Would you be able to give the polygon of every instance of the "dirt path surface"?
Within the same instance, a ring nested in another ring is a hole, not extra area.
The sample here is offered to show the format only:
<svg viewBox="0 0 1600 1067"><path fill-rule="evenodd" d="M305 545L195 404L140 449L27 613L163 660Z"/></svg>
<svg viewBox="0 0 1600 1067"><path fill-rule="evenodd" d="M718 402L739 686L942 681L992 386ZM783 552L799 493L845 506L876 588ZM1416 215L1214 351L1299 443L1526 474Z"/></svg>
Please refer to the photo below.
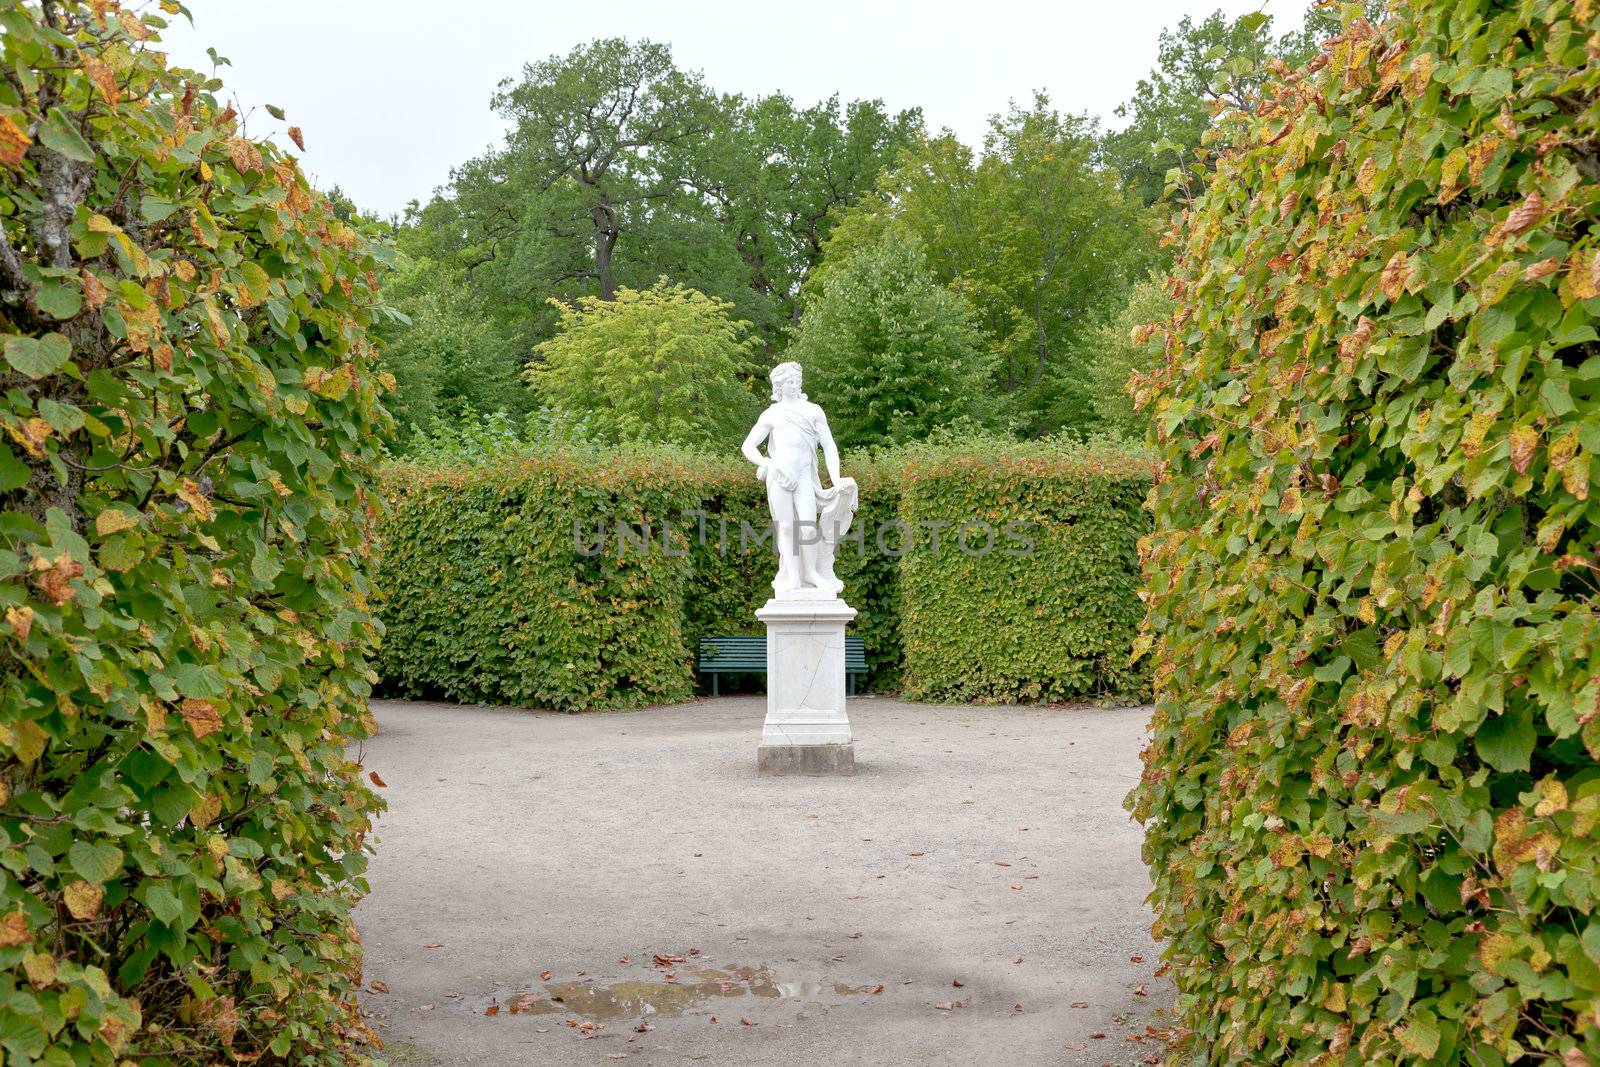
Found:
<svg viewBox="0 0 1600 1067"><path fill-rule="evenodd" d="M754 764L764 699L732 697L637 712L576 715L419 703L375 702L381 735L364 746L362 761L388 784L369 896L356 911L367 954L366 977L388 991L364 993L364 1006L394 1065L651 1064L1139 1064L1163 1046L1145 1028L1165 1026L1172 988L1157 977L1139 830L1120 806L1139 773L1138 753L1148 710L933 707L873 696L850 699L859 771L851 778L757 778Z"/></svg>

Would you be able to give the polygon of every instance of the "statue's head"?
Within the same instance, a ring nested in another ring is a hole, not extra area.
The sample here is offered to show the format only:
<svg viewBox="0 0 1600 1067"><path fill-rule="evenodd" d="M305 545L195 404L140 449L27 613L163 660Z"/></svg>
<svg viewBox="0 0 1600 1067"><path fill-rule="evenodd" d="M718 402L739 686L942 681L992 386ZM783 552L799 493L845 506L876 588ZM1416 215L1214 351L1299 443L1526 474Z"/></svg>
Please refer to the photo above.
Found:
<svg viewBox="0 0 1600 1067"><path fill-rule="evenodd" d="M802 369L800 363L789 361L778 365L769 373L772 386L772 401L776 403L785 400L807 400L805 394L801 391L802 381Z"/></svg>

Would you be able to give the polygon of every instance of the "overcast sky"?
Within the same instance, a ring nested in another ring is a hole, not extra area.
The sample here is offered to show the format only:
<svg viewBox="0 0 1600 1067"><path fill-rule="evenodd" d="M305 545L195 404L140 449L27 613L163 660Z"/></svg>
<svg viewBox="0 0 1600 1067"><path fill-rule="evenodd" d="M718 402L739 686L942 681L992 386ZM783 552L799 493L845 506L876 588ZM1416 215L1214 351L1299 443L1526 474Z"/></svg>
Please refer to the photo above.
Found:
<svg viewBox="0 0 1600 1067"><path fill-rule="evenodd" d="M163 38L176 64L208 72L207 47L232 61L221 77L251 114L248 132L259 137L282 129L259 105L278 104L306 136L303 164L321 188L338 184L364 208L387 214L447 182L452 166L499 142L504 127L488 104L499 80L518 76L523 66L598 36L649 38L671 44L680 67L700 70L715 90L755 95L782 91L804 106L837 92L843 98L881 98L891 110L920 106L930 128L949 127L970 144L980 143L988 116L1042 87L1063 110L1090 112L1115 127L1114 110L1155 62L1158 33L1187 13L1199 18L1220 6L1232 16L1261 7L1274 17L1275 34L1298 28L1305 0L872 0L802 0L778 5L741 0L610 0L604 3L479 0L444 5L433 0L274 0L266 5L228 0L187 0L195 26L178 17Z"/></svg>

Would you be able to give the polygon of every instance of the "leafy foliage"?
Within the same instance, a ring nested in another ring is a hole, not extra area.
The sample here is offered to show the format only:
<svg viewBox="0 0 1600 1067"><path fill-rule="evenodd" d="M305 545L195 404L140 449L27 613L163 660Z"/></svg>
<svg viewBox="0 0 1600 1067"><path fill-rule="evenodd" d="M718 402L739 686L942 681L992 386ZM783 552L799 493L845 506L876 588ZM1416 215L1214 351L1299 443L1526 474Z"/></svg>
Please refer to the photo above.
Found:
<svg viewBox="0 0 1600 1067"><path fill-rule="evenodd" d="M590 296L560 310L560 332L536 348L540 360L527 373L538 400L559 410L587 412L586 420L595 434L615 441L644 440L690 445L734 442L756 415L756 398L741 385L741 371L749 367L751 342L740 335L749 324L730 319L728 303L663 281L646 290L619 289L610 300Z"/></svg>
<svg viewBox="0 0 1600 1067"><path fill-rule="evenodd" d="M1579 1L1498 5L1412 0L1377 29L1357 17L1304 68L1267 84L1257 115L1229 118L1229 151L1183 221L1163 367L1136 384L1153 416L1166 470L1153 495L1157 529L1144 551L1157 712L1134 812L1147 822L1146 854L1193 1057L1214 1062L1591 1062L1600 1058L1600 926L1594 920L1600 811L1600 615L1594 595L1600 440L1600 276L1596 11Z"/></svg>
<svg viewBox="0 0 1600 1067"><path fill-rule="evenodd" d="M770 365L786 342L800 284L819 259L839 209L855 202L922 127L918 112L887 113L880 102L827 100L804 108L783 95L751 99L715 93L697 73L680 69L664 44L599 39L529 66L495 96L495 106L512 127L505 143L457 167L444 191L408 212L396 238L403 266L386 288L386 296L412 323L384 326L382 337L400 383L398 406L411 422L421 423L459 394L475 412L525 410L518 401L485 396L521 373L533 349L558 329L557 308L594 295L607 300L620 288L645 289L662 277L730 304L732 317L750 323L764 364Z"/></svg>
<svg viewBox="0 0 1600 1067"><path fill-rule="evenodd" d="M1159 348L1141 327L1170 316L1173 303L1163 290L1157 277L1152 276L1134 286L1123 309L1112 319L1088 334L1083 344L1085 351L1081 358L1088 366L1084 388L1099 425L1104 431L1133 440L1144 440L1150 425L1148 413L1135 410L1128 392L1128 382L1134 372L1148 370L1160 360ZM1135 341L1136 331L1143 341Z"/></svg>
<svg viewBox="0 0 1600 1067"><path fill-rule="evenodd" d="M809 371L806 380L816 400L834 414L833 427L841 444L851 447L881 446L921 439L937 428L984 417L982 401L988 376L986 352L969 303L935 281L915 240L890 231L831 271L803 317L790 355Z"/></svg>
<svg viewBox="0 0 1600 1067"><path fill-rule="evenodd" d="M1068 362L1081 351L1076 344L1089 329L1115 312L1130 285L1157 261L1154 215L1123 194L1118 177L1096 166L1097 143L1093 123L1085 117L1059 113L1041 94L1029 109L1015 108L994 119L981 156L948 135L909 149L880 183L880 195L843 216L834 230L825 259L807 289L825 289L830 275L862 249L878 244L887 229L917 239L935 279L971 302L988 354L983 360L991 378L980 394L1000 416L1027 435L1088 431L1094 419L1082 389L1084 365Z"/></svg>
<svg viewBox="0 0 1600 1067"><path fill-rule="evenodd" d="M905 693L916 699L992 703L1053 702L1109 695L1139 697L1148 682L1127 662L1141 616L1137 543L1149 526L1142 504L1151 483L1151 466L1144 457L1099 448L1050 444L985 443L968 439L908 451L901 475L901 517L912 537L900 567Z"/></svg>
<svg viewBox="0 0 1600 1067"><path fill-rule="evenodd" d="M500 455L494 464L475 468L394 466L385 475L390 505L383 521L383 686L400 694L584 711L682 700L692 692L694 655L701 635L760 633L754 612L769 598L774 565L764 491L746 463L661 449L547 447ZM1126 662L1139 613L1135 541L1148 525L1139 505L1151 474L1146 460L1107 451L946 438L938 446L846 456L845 468L862 488L857 540L842 542L836 562L869 663L868 684L943 700L1042 701L1106 694L1137 695L1145 682ZM1034 558L1011 558L1003 533L983 559L968 559L955 548L958 520L980 515L1000 530L1013 520L1038 523ZM926 523L945 524L943 555L931 556ZM1032 599L1019 608L1016 590L1029 589Z"/></svg>
<svg viewBox="0 0 1600 1067"><path fill-rule="evenodd" d="M752 613L769 597L773 563L764 495L747 464L674 452L560 449L532 451L474 470L394 467L386 478L392 505L384 523L383 613L387 623L382 669L385 687L399 693L576 710L637 706L685 699L694 687L694 652L703 634L750 632L759 626ZM837 572L861 594L857 629L875 662L882 664L896 646L892 612L878 602L894 592L867 560L845 554ZM873 474L862 471L863 485L876 486Z"/></svg>
<svg viewBox="0 0 1600 1067"><path fill-rule="evenodd" d="M107 1L0 7L0 334L0 883L0 1058L16 1064L251 1061L351 1063L361 956L348 908L364 889L365 839L380 802L359 779L344 744L368 734L369 650L378 632L367 610L372 432L384 423L375 353L367 340L384 253L335 216L289 155L245 135L218 82L176 68L152 48L163 20Z"/></svg>

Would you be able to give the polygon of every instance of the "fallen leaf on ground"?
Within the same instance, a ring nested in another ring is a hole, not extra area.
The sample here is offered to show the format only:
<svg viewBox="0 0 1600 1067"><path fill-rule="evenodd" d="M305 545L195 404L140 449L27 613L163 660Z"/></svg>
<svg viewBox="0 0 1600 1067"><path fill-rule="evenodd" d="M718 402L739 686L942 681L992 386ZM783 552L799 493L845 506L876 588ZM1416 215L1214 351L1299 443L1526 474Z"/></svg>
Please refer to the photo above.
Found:
<svg viewBox="0 0 1600 1067"><path fill-rule="evenodd" d="M1088 1035L1090 1039L1104 1039L1106 1035L1102 1032L1095 1032Z"/></svg>
<svg viewBox="0 0 1600 1067"><path fill-rule="evenodd" d="M1140 954L1132 954L1130 957L1130 962L1137 963L1143 962L1143 956Z"/></svg>
<svg viewBox="0 0 1600 1067"><path fill-rule="evenodd" d="M1025 1009L1021 1003L1014 1003L1012 1010L1015 1012L1023 1012Z"/></svg>
<svg viewBox="0 0 1600 1067"><path fill-rule="evenodd" d="M912 857L920 857L926 854L922 851L912 851L907 854Z"/></svg>
<svg viewBox="0 0 1600 1067"><path fill-rule="evenodd" d="M495 1016L499 1014L500 1010L500 1006L497 1001L491 1000L490 1004L486 1008L484 1014L487 1016Z"/></svg>
<svg viewBox="0 0 1600 1067"><path fill-rule="evenodd" d="M1089 1002L1072 1002L1070 1006L1075 1009L1084 1009L1089 1007Z"/></svg>
<svg viewBox="0 0 1600 1067"><path fill-rule="evenodd" d="M1143 997L1148 995L1144 986L1140 985L1133 991L1133 995Z"/></svg>
<svg viewBox="0 0 1600 1067"><path fill-rule="evenodd" d="M885 988L883 984L879 983L870 990L870 993L875 994L881 994Z"/></svg>
<svg viewBox="0 0 1600 1067"><path fill-rule="evenodd" d="M425 943L422 947L426 949L435 949L443 947L443 943Z"/></svg>
<svg viewBox="0 0 1600 1067"><path fill-rule="evenodd" d="M857 931L848 936L852 939L859 939L863 936L861 932Z"/></svg>
<svg viewBox="0 0 1600 1067"><path fill-rule="evenodd" d="M967 799L962 801L963 804L971 804L975 803L975 800Z"/></svg>
<svg viewBox="0 0 1600 1067"><path fill-rule="evenodd" d="M386 983L381 980L374 979L369 984L371 990L380 993L389 993L389 988Z"/></svg>
<svg viewBox="0 0 1600 1067"><path fill-rule="evenodd" d="M659 967L668 967L675 964L680 964L685 962L685 957L676 955L660 953L655 953L652 958L655 964Z"/></svg>
<svg viewBox="0 0 1600 1067"><path fill-rule="evenodd" d="M1086 1045L1081 1042L1068 1042L1065 1047L1069 1050L1076 1051L1080 1051L1085 1049Z"/></svg>
<svg viewBox="0 0 1600 1067"><path fill-rule="evenodd" d="M617 962L621 964L630 964L630 960L629 956L625 954L626 955L619 956Z"/></svg>
<svg viewBox="0 0 1600 1067"><path fill-rule="evenodd" d="M745 1017L741 1017L739 1021L741 1025L749 1027L757 1025L757 1024Z"/></svg>
<svg viewBox="0 0 1600 1067"><path fill-rule="evenodd" d="M700 949L692 947L688 951L687 956L694 957L700 955Z"/></svg>
<svg viewBox="0 0 1600 1067"><path fill-rule="evenodd" d="M628 1058L628 1054L623 1052L608 1052L607 1057L611 1059L617 1059Z"/></svg>
<svg viewBox="0 0 1600 1067"><path fill-rule="evenodd" d="M995 865L1005 867L1009 867L1012 865L1010 863L1003 861L994 861Z"/></svg>
<svg viewBox="0 0 1600 1067"><path fill-rule="evenodd" d="M711 1015L708 1021L712 1024L715 1024L719 1021L715 1015Z"/></svg>
<svg viewBox="0 0 1600 1067"><path fill-rule="evenodd" d="M936 1003L933 1005L937 1010L946 1011L951 1011L963 1007L962 1001L957 1000L948 1002Z"/></svg>
<svg viewBox="0 0 1600 1067"><path fill-rule="evenodd" d="M539 974L540 980L549 981L552 976L552 972L549 970L542 970Z"/></svg>
<svg viewBox="0 0 1600 1067"><path fill-rule="evenodd" d="M430 1003L420 1005L416 1008L414 1010L418 1012L426 1012L434 1010L434 1005Z"/></svg>
<svg viewBox="0 0 1600 1067"><path fill-rule="evenodd" d="M1014 965L1023 963L1023 957L1018 957L1013 960Z"/></svg>
<svg viewBox="0 0 1600 1067"><path fill-rule="evenodd" d="M508 1002L507 1007L512 1014L529 1010L543 998L537 993L526 993Z"/></svg>
<svg viewBox="0 0 1600 1067"><path fill-rule="evenodd" d="M386 787L386 783L376 771L371 771L369 774L369 778L375 786L382 788Z"/></svg>
<svg viewBox="0 0 1600 1067"><path fill-rule="evenodd" d="M1024 887L1019 883L1014 883L1009 885L1012 890L1020 890Z"/></svg>

